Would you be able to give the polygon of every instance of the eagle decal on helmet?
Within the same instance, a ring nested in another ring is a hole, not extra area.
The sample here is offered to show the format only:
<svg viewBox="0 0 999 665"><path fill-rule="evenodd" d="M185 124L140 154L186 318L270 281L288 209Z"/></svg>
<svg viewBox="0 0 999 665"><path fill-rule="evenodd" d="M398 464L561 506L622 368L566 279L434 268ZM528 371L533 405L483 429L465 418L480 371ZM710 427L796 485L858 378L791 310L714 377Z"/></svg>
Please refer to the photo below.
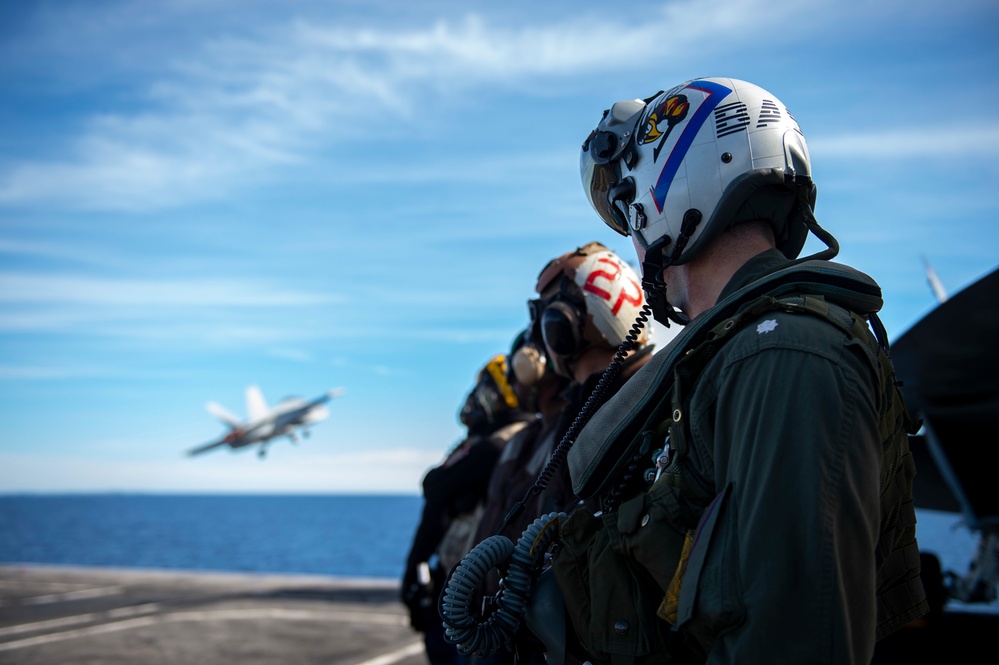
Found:
<svg viewBox="0 0 999 665"><path fill-rule="evenodd" d="M693 115L685 125L661 171L657 181L652 189L653 199L659 213L663 212L663 207L667 194L682 161L705 121L718 104L733 90L713 81L699 80L688 84L687 89L700 91L704 95L694 111ZM656 156L662 146L656 147Z"/></svg>
<svg viewBox="0 0 999 665"><path fill-rule="evenodd" d="M659 142L654 151L654 161L658 161L658 156L667 138L675 126L685 119L690 106L686 95L678 94L668 96L666 100L657 105L646 119L637 139L639 146L659 140ZM661 130L661 124L666 124L665 132Z"/></svg>

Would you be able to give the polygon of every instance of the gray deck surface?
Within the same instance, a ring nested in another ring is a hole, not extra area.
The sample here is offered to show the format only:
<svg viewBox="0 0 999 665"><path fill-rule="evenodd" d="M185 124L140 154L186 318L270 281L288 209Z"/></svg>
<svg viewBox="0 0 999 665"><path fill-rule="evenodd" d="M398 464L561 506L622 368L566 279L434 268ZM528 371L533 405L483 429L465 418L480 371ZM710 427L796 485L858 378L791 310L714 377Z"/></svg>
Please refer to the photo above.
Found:
<svg viewBox="0 0 999 665"><path fill-rule="evenodd" d="M195 664L255 665L259 664L428 665L420 635L410 629L405 608L399 600L398 585L392 581L310 576L210 573L23 565L0 565L0 664Z"/></svg>

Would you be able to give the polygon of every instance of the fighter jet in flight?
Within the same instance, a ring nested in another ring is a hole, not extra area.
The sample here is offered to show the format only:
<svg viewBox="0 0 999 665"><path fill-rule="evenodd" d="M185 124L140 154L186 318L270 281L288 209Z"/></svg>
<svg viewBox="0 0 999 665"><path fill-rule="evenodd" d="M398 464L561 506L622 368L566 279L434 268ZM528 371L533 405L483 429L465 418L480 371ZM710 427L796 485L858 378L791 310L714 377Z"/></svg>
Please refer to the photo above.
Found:
<svg viewBox="0 0 999 665"><path fill-rule="evenodd" d="M288 398L269 408L258 386L251 385L246 388L246 401L247 419L241 420L216 402L207 402L206 409L229 427L229 432L219 439L189 450L187 455L194 456L215 448L228 446L231 450L259 444L258 457L265 457L267 444L275 437L286 436L295 444L299 436L308 437L310 432L308 427L328 417L329 413L324 404L330 400L343 394L343 389L333 389L310 401L299 398Z"/></svg>

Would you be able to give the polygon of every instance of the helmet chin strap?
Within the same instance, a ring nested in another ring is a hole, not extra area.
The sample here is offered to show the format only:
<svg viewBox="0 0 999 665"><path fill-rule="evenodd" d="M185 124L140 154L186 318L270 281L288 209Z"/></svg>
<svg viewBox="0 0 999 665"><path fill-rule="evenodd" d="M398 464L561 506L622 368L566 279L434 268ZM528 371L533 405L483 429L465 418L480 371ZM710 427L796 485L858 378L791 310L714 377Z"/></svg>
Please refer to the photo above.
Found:
<svg viewBox="0 0 999 665"><path fill-rule="evenodd" d="M642 285L655 320L666 327L670 327L670 322L683 326L691 322L689 318L669 302L666 296L666 284L663 277L663 271L677 260L702 219L701 213L695 209L688 209L684 215L680 234L672 250L667 253L671 241L669 236L665 236L648 248L642 266Z"/></svg>
<svg viewBox="0 0 999 665"><path fill-rule="evenodd" d="M672 257L665 257L665 247L658 248L654 246L646 252L646 261L642 263L643 273L642 286L646 296L646 300L653 313L653 318L662 325L668 328L672 322L682 326L688 324L690 319L676 308L670 304L666 296L666 284L663 278L663 271L667 266L672 264ZM658 260L649 260L650 255L658 255ZM644 277L644 275L651 275L651 277Z"/></svg>

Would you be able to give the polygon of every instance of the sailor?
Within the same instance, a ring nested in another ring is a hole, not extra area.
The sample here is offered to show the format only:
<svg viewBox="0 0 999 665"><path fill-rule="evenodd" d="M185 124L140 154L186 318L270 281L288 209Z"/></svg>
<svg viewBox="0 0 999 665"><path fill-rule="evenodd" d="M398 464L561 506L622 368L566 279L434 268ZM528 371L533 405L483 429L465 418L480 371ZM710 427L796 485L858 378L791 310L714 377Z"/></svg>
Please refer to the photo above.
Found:
<svg viewBox="0 0 999 665"><path fill-rule="evenodd" d="M870 663L876 641L929 610L921 582L912 490L914 468L906 436L919 428L909 415L889 360L887 336L876 314L883 304L879 285L862 272L832 261L839 244L813 217L816 194L807 144L798 123L778 97L753 84L730 78L694 79L645 98L614 103L582 144L581 175L590 203L607 226L633 240L651 313L661 322L685 327L615 394L585 426L568 454L573 492L600 508L576 510L560 523L560 541L551 563L575 637L594 663ZM810 231L827 246L809 257L798 258Z"/></svg>
<svg viewBox="0 0 999 665"><path fill-rule="evenodd" d="M452 665L457 659L457 649L443 639L443 628L437 610L437 601L449 570L474 544L471 539L482 511L486 485L502 450L509 440L535 418L535 413L522 407L507 377L507 355L499 354L490 359L477 375L475 385L467 395L457 417L466 428L466 435L449 453L443 463L426 472L422 483L424 506L407 558L402 583L402 598L409 610L411 627L423 634L429 661L433 665Z"/></svg>
<svg viewBox="0 0 999 665"><path fill-rule="evenodd" d="M538 297L527 302L532 321L526 333L511 352L512 381L524 400L536 404L541 417L516 435L504 449L489 484L485 509L472 545L498 534L516 541L528 525L544 513L572 509L579 501L570 486L567 468L555 451L581 410L596 389L605 371L613 362L616 379L601 386L594 408L651 358L653 349L647 332L637 327L632 335L630 330L645 301L637 272L614 252L599 242L590 242L549 261L539 274L535 289ZM521 633L522 642L514 642L493 654L472 656L471 661L495 663L543 659L539 646L526 631ZM493 572L478 591L486 605L485 615L500 587L499 576ZM617 358L619 346L628 338L633 344Z"/></svg>

